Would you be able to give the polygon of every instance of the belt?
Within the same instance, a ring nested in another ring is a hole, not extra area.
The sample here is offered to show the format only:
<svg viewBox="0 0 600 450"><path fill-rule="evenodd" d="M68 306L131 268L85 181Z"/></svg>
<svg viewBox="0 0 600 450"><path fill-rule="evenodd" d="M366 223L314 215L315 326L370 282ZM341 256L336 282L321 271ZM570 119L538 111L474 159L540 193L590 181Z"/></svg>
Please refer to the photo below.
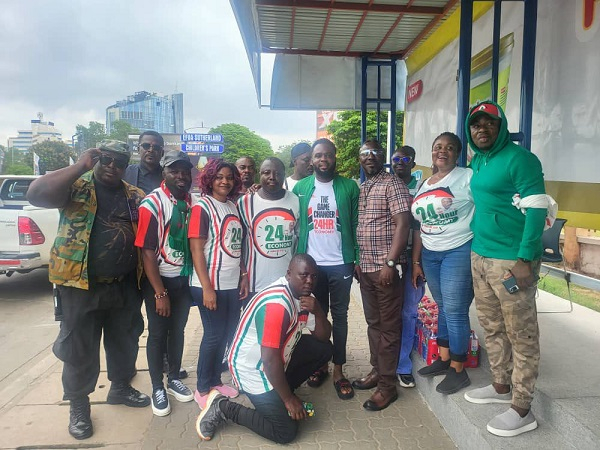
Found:
<svg viewBox="0 0 600 450"><path fill-rule="evenodd" d="M117 282L123 281L126 277L126 275L121 275L117 277L96 277L95 280L96 283L111 284Z"/></svg>

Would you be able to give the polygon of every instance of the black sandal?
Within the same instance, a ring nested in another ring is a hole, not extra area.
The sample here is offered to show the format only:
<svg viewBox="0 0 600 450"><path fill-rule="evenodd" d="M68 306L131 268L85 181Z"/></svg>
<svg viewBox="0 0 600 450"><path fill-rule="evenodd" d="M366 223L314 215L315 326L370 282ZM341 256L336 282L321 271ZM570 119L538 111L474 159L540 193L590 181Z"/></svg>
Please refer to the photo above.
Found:
<svg viewBox="0 0 600 450"><path fill-rule="evenodd" d="M329 374L328 370L324 370L318 369L320 370L315 371L309 378L307 382L308 386L314 388L316 388L322 385L325 380L329 375Z"/></svg>
<svg viewBox="0 0 600 450"><path fill-rule="evenodd" d="M354 390L349 380L345 378L342 378L334 382L334 386L337 394L340 399L345 400L350 399L354 397ZM344 393L343 390L348 390L349 387L349 392Z"/></svg>

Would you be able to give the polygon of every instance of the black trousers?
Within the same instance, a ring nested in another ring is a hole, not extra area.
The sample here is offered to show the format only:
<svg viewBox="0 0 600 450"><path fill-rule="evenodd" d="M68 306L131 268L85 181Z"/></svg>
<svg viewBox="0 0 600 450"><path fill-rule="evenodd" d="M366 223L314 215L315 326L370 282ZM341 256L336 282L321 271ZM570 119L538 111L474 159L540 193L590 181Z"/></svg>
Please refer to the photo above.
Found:
<svg viewBox="0 0 600 450"><path fill-rule="evenodd" d="M137 357L137 347L131 338L134 313L139 310L139 293L134 273L128 276L122 281L109 284L92 283L89 291L71 287L57 286L62 301L63 315L59 334L53 346L53 352L64 363L62 377L64 400L70 400L87 396L95 390L100 370L100 342L103 333L107 365L107 373L110 381L128 383L134 370Z"/></svg>
<svg viewBox="0 0 600 450"><path fill-rule="evenodd" d="M145 301L148 324L147 356L150 375L153 389L164 387L163 380L163 356L166 351L168 357L169 369L168 380L179 379L179 375L184 345L184 331L188 319L191 302L191 293L189 285L189 277L178 276L173 278L161 277L163 284L168 291L170 301L171 315L167 317L159 316L156 312L156 301L154 297L154 290L147 279L143 281L142 287Z"/></svg>
<svg viewBox="0 0 600 450"><path fill-rule="evenodd" d="M255 395L246 393L256 409L248 408L238 403L227 401L223 412L228 419L253 431L261 436L274 442L283 444L288 443L295 439L298 427L298 422L291 419L285 406L278 393L274 389L266 393ZM333 348L331 343L317 340L314 336L305 334L304 333L296 346L286 370L286 378L292 392L309 378L311 374L331 359Z"/></svg>

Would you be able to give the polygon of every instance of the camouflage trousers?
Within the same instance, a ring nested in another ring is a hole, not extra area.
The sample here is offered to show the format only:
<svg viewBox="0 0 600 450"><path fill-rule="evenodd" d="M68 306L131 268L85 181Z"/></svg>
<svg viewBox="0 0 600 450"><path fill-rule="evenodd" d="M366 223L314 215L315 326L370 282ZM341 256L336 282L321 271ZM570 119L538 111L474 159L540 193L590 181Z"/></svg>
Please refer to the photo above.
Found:
<svg viewBox="0 0 600 450"><path fill-rule="evenodd" d="M535 296L537 288L535 285L525 290L520 290L513 294L508 293L502 282L505 273L513 267L517 261L487 258L471 252L471 260L475 299L478 318L485 334L484 339L494 383L507 385L512 384L512 404L521 408L528 409L533 399L534 388L538 373L540 355L539 334ZM538 274L540 269L540 260L532 262L533 273Z"/></svg>

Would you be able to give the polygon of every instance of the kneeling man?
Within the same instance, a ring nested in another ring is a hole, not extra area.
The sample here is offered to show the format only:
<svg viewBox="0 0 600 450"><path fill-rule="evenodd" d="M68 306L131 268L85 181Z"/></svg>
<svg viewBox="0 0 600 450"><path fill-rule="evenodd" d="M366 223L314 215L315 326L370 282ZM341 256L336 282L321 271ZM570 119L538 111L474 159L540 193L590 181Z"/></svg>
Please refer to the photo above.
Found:
<svg viewBox="0 0 600 450"><path fill-rule="evenodd" d="M314 259L306 254L297 254L292 259L287 270L287 274L254 296L244 311L234 337L228 359L230 370L237 387L247 395L256 409L249 408L228 399L215 390L211 391L205 408L198 417L196 429L201 439L210 440L219 425L229 420L243 426L276 443L288 443L295 439L299 421L307 417L303 402L293 393L314 371L328 362L332 355L332 346L330 342L331 326L319 304L311 294L315 285L318 271ZM311 334L302 334L304 328L310 330Z"/></svg>

